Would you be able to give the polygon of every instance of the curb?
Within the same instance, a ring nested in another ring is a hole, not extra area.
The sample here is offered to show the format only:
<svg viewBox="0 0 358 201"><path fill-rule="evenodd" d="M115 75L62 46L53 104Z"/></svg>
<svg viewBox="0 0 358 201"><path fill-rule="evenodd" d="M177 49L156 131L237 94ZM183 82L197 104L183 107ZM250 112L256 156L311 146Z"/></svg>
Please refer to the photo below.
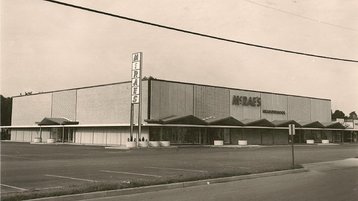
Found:
<svg viewBox="0 0 358 201"><path fill-rule="evenodd" d="M125 195L137 193L141 193L173 189L183 188L204 185L208 185L212 184L244 180L248 179L252 179L264 177L276 176L288 174L307 172L308 170L304 168L299 168L301 169L285 170L279 171L245 175L239 176L226 177L193 181L176 183L147 186L122 189L104 191L85 193L79 194L65 195L54 197L50 197L31 199L33 201L68 201L88 199L92 199L100 197L107 197Z"/></svg>
<svg viewBox="0 0 358 201"><path fill-rule="evenodd" d="M125 146L106 146L105 149L123 150L138 150L153 149L173 149L178 148L177 146L161 147L137 147L129 148Z"/></svg>

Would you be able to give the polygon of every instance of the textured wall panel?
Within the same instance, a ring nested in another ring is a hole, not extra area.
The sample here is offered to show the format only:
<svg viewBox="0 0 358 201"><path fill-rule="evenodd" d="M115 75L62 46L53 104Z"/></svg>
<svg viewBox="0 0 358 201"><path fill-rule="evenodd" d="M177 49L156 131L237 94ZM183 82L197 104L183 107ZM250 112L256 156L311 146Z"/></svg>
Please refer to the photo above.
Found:
<svg viewBox="0 0 358 201"><path fill-rule="evenodd" d="M158 119L167 117L173 115L184 115L193 114L193 85L187 84L173 83L161 81L157 81L153 80L151 86L151 109L150 113L151 115L150 119Z"/></svg>
<svg viewBox="0 0 358 201"><path fill-rule="evenodd" d="M76 142L76 143L85 144L93 144L93 138L94 134L93 132L93 128L78 128L76 132L76 137L80 138Z"/></svg>
<svg viewBox="0 0 358 201"><path fill-rule="evenodd" d="M310 99L308 98L300 97L288 96L288 120L305 121L310 121L311 119L311 112L310 110L311 106Z"/></svg>
<svg viewBox="0 0 358 201"><path fill-rule="evenodd" d="M52 94L50 93L46 93L44 94L34 95L18 97L13 98L12 117L12 125L34 125L36 121L37 122L41 121L44 117L51 117L51 108Z"/></svg>
<svg viewBox="0 0 358 201"><path fill-rule="evenodd" d="M94 133L93 138L94 138L93 140L93 144L100 144L105 145L106 143L106 129L104 128L97 128L93 129Z"/></svg>
<svg viewBox="0 0 358 201"><path fill-rule="evenodd" d="M200 118L204 118L213 117L217 118L226 117L230 115L229 98L229 90L227 89L214 87L200 86L196 86L198 85L194 86L194 115Z"/></svg>
<svg viewBox="0 0 358 201"><path fill-rule="evenodd" d="M31 137L32 137L31 141L34 141L35 138L40 137L39 129L34 129L30 132L32 132Z"/></svg>
<svg viewBox="0 0 358 201"><path fill-rule="evenodd" d="M23 141L26 142L31 142L32 138L32 131L30 130L24 130L23 133Z"/></svg>
<svg viewBox="0 0 358 201"><path fill-rule="evenodd" d="M121 138L119 130L119 128L108 128L107 131L107 145L117 145L121 144Z"/></svg>
<svg viewBox="0 0 358 201"><path fill-rule="evenodd" d="M22 130L18 130L17 133L16 137L16 141L23 142L24 140L24 131Z"/></svg>
<svg viewBox="0 0 358 201"><path fill-rule="evenodd" d="M129 123L130 115L131 87L130 83L122 83L120 84L110 85L80 89L77 90L77 120L81 124L101 124L124 123ZM143 95L142 102L142 122L146 118L147 114L148 97L147 80L141 84L143 84L142 91ZM138 105L135 105L135 110L134 115L135 124L137 121L137 117Z"/></svg>
<svg viewBox="0 0 358 201"><path fill-rule="evenodd" d="M112 85L82 89L77 90L77 120L81 124L95 124L118 123L126 123L129 121L130 105L130 83L123 84L117 85Z"/></svg>
<svg viewBox="0 0 358 201"><path fill-rule="evenodd" d="M311 121L330 122L331 120L331 101L327 100L325 100L311 99Z"/></svg>
<svg viewBox="0 0 358 201"><path fill-rule="evenodd" d="M76 90L71 90L69 91L54 92L53 94L52 101L52 117L63 117L72 120L76 120Z"/></svg>
<svg viewBox="0 0 358 201"><path fill-rule="evenodd" d="M278 120L287 120L287 96L283 95L271 94L265 93L261 93L261 118L265 118L269 120L269 121ZM286 113L284 114L266 113L262 112L265 110L276 111L282 111Z"/></svg>
<svg viewBox="0 0 358 201"><path fill-rule="evenodd" d="M251 106L237 105L233 105L233 97L236 96L256 97L260 97L260 93L247 91L237 90L230 90L230 112L231 116L240 120L245 119L259 119L261 118L260 113L261 115L261 107L257 106Z"/></svg>
<svg viewBox="0 0 358 201"><path fill-rule="evenodd" d="M10 132L10 136L11 134L10 139L12 141L16 141L17 134L17 130L15 129L11 129Z"/></svg>
<svg viewBox="0 0 358 201"><path fill-rule="evenodd" d="M49 140L50 137L50 130L48 129L43 129L41 133L42 141L42 142L46 142L48 138Z"/></svg>

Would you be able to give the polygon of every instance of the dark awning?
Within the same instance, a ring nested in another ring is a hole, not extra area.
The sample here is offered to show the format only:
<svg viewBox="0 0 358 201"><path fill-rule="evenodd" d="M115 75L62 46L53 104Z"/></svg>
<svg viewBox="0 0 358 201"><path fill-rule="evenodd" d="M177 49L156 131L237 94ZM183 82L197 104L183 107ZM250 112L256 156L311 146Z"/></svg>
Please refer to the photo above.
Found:
<svg viewBox="0 0 358 201"><path fill-rule="evenodd" d="M326 128L332 128L341 129L345 129L346 127L339 122L323 122L322 125Z"/></svg>
<svg viewBox="0 0 358 201"><path fill-rule="evenodd" d="M319 122L319 121L308 122L302 121L297 122L303 126L301 127L308 128L323 128L326 127Z"/></svg>
<svg viewBox="0 0 358 201"><path fill-rule="evenodd" d="M219 118L215 118L204 120L208 123L206 124L213 125L221 125L238 126L243 126L244 124L242 122L231 116L227 117Z"/></svg>
<svg viewBox="0 0 358 201"><path fill-rule="evenodd" d="M49 118L45 117L42 121L37 123L39 125L74 125L80 123L78 122L69 120L65 118Z"/></svg>
<svg viewBox="0 0 358 201"><path fill-rule="evenodd" d="M288 127L290 123L291 124L295 124L295 127L301 127L301 125L297 122L293 120L275 120L271 122L276 126L274 127Z"/></svg>
<svg viewBox="0 0 358 201"><path fill-rule="evenodd" d="M193 115L184 115L180 116L175 115L167 117L160 119L150 119L144 120L149 123L170 124L181 124L202 125L206 125L206 122L203 120Z"/></svg>
<svg viewBox="0 0 358 201"><path fill-rule="evenodd" d="M256 120L250 119L245 119L240 121L244 124L246 125L244 126L255 126L270 127L274 127L275 125L266 119L260 119Z"/></svg>

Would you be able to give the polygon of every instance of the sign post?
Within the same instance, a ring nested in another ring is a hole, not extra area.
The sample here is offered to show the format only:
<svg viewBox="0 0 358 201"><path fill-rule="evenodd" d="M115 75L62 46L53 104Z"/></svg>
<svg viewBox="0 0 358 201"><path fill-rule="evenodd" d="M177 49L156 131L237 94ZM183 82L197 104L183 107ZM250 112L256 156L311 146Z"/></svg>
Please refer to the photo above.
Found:
<svg viewBox="0 0 358 201"><path fill-rule="evenodd" d="M295 124L289 124L289 135L291 136L291 140L292 156L292 169L296 168L295 167L294 151L294 142L295 128Z"/></svg>
<svg viewBox="0 0 358 201"><path fill-rule="evenodd" d="M134 104L138 104L138 131L136 139L137 148L138 147L139 139L141 135L141 116L142 110L141 106L142 98L141 88L142 78L142 55L144 55L140 52L136 53L132 53L132 60L131 81L131 113L130 122L131 126L130 133L132 139L133 137L133 126Z"/></svg>

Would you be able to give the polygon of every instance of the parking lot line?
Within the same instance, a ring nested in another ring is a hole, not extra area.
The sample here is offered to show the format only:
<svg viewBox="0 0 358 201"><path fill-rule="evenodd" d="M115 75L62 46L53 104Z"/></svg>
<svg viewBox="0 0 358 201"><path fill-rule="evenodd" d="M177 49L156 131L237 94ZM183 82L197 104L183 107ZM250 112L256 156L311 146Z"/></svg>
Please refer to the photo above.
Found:
<svg viewBox="0 0 358 201"><path fill-rule="evenodd" d="M69 179L82 181L93 182L98 182L95 180L84 179L80 178L70 177L65 176L57 175L46 174L45 176L52 177L60 178Z"/></svg>
<svg viewBox="0 0 358 201"><path fill-rule="evenodd" d="M10 188L16 189L22 191L27 191L28 189L18 187L4 184L0 184L2 186L4 186Z"/></svg>
<svg viewBox="0 0 358 201"><path fill-rule="evenodd" d="M204 170L200 170L188 169L174 168L160 167L156 167L150 166L152 167L146 167L144 168L155 169L169 170L178 171L182 171L193 172L208 173L208 171Z"/></svg>
<svg viewBox="0 0 358 201"><path fill-rule="evenodd" d="M158 175L146 174L139 173L129 172L118 171L104 170L100 170L100 172L113 173L124 174L135 175L142 176L155 177L159 178L163 176Z"/></svg>

